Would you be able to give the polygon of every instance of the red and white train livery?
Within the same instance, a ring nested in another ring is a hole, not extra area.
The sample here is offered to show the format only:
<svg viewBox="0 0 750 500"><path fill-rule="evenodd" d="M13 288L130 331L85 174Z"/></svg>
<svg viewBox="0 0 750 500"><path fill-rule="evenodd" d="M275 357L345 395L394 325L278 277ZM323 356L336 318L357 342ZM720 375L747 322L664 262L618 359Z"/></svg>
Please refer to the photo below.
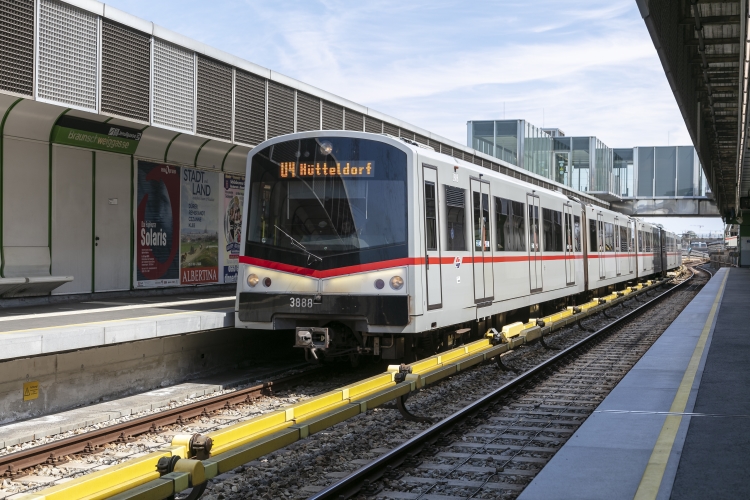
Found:
<svg viewBox="0 0 750 500"><path fill-rule="evenodd" d="M629 282L680 267L679 238L657 226L579 201L435 151L412 142L384 135L344 131L317 131L287 135L268 140L252 150L248 156L242 242L236 306L236 327L267 329L297 329L297 343L316 355L340 356L366 352L394 360L418 348L430 349L450 345L465 334L480 334L490 326L499 326L513 318L520 318L626 286Z"/></svg>

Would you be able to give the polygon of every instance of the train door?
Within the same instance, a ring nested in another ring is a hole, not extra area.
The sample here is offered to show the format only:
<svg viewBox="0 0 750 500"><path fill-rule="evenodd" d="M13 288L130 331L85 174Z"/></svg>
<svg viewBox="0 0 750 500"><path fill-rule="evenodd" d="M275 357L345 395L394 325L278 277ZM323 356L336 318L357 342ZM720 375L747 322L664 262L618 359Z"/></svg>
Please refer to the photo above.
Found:
<svg viewBox="0 0 750 500"><path fill-rule="evenodd" d="M614 228L614 236L615 240L614 245L616 268L616 275L619 276L621 275L621 266L620 257L622 256L621 237L619 221L619 217L615 217Z"/></svg>
<svg viewBox="0 0 750 500"><path fill-rule="evenodd" d="M473 263L475 303L490 301L494 298L494 285L491 240L490 211L490 197L489 182L471 179L473 226L474 230Z"/></svg>
<svg viewBox="0 0 750 500"><path fill-rule="evenodd" d="M575 277L576 273L575 266L576 261L574 252L573 223L572 206L567 204L563 206L564 210L565 238L564 249L565 253L566 273L566 284L571 285L575 284Z"/></svg>
<svg viewBox="0 0 750 500"><path fill-rule="evenodd" d="M633 235L633 227L634 223L629 220L627 228L627 234L628 240L627 244L628 252L628 264L629 274L633 274L634 270L634 258L635 245Z"/></svg>
<svg viewBox="0 0 750 500"><path fill-rule="evenodd" d="M604 262L604 256L606 255L604 247L604 216L601 214L596 214L596 225L598 237L597 238L597 250L599 253L599 278L603 279L607 277L607 268Z"/></svg>
<svg viewBox="0 0 750 500"><path fill-rule="evenodd" d="M529 260L530 282L531 293L541 291L543 287L542 274L542 258L540 242L540 201L538 196L527 194L527 198L529 218L528 222L529 242Z"/></svg>
<svg viewBox="0 0 750 500"><path fill-rule="evenodd" d="M425 222L426 280L427 306L428 310L442 308L440 249L440 239L439 232L440 224L438 212L438 181L436 168L423 165L424 185L424 210Z"/></svg>

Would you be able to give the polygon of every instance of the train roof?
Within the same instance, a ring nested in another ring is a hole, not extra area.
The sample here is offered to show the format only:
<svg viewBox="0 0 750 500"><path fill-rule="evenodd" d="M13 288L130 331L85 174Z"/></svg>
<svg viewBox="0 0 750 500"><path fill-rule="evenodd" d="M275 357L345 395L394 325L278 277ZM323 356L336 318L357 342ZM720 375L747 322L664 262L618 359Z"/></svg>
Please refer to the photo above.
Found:
<svg viewBox="0 0 750 500"><path fill-rule="evenodd" d="M485 177L500 179L534 191L540 191L565 201L576 201L595 211L620 215L644 225L664 228L635 217L631 217L616 211L586 203L578 199L570 197L559 191L547 189L513 177L440 152L435 151L432 147L420 144L408 139L396 137L385 133L381 134L358 131L325 130L321 131L300 132L279 136L265 141L251 150L248 155L248 161L258 151L273 144L290 140L331 135L337 135L343 137L369 137L390 144L403 150L410 150L424 157L435 159L450 163L477 173Z"/></svg>

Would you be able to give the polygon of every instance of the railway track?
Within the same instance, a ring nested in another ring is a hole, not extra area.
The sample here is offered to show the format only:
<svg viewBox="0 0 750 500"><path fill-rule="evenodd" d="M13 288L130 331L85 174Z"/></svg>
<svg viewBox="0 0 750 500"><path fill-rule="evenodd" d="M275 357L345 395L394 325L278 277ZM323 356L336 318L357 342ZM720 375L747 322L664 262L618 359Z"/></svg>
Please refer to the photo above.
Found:
<svg viewBox="0 0 750 500"><path fill-rule="evenodd" d="M563 445L655 341L710 277L710 273L696 266L693 277L674 287L506 384L432 426L336 483L313 495L312 499L337 498L462 499L473 498L515 498ZM663 307L653 308L659 301Z"/></svg>
<svg viewBox="0 0 750 500"><path fill-rule="evenodd" d="M140 453L165 444L153 440L160 434L170 434L192 432L202 432L208 427L216 427L216 421L222 419L236 421L253 413L252 402L256 398L271 395L309 381L311 373L307 371L194 403L119 424L19 452L0 457L0 471L6 479L17 479L21 474L28 473L44 476L46 470L53 469L67 460L79 461L86 457L94 457L113 453L109 449L123 455L123 446L130 442L134 445L133 452ZM425 473L431 475L450 472L449 475L464 474L468 468L484 467L472 465L477 459L493 462L505 455L489 452L491 446L481 453L461 448L440 452L436 451L433 456L440 460L440 467L434 470L426 469L426 461L415 467L418 472L415 476L403 480L405 485L399 486L397 490L402 494L416 485L424 484ZM541 464L545 455L537 450L538 446L525 446L517 459L525 464L524 468L514 463L500 466L505 470L497 474L503 477L511 477L504 471L527 470L530 464ZM514 354L516 367L538 362L539 350L529 352L523 351ZM439 453L458 454L452 459L465 458L467 462L452 472L444 467L455 465L448 459L452 456ZM511 430L523 433L530 430L518 428L539 423L527 418L521 426L513 425ZM566 340L569 345L574 339L582 338L587 334L582 331L578 331ZM542 436L549 436L549 432L563 433L564 427L558 428L554 426L543 432ZM582 412L568 407L569 412L563 412L555 421L567 418L570 411ZM512 423L505 414L496 423ZM453 479L441 479L445 484L436 484L433 488L450 484ZM411 434L407 433L402 441L421 430L423 427L418 427ZM592 324L600 324L606 322L600 315ZM473 439L472 443L479 443L477 436L466 436ZM75 472L62 477L74 477L81 474ZM231 491L224 494L229 498L235 497ZM579 417L581 422L585 419L586 413L582 413ZM50 477L50 481L60 480L60 476ZM538 454L538 456L525 457L526 453ZM109 462L105 460L105 464L115 464L116 460ZM37 488L33 486L24 490L31 491ZM565 397L574 397L576 394L569 394ZM238 417L237 409L243 409ZM548 350L544 357L549 357ZM469 448L477 444L469 444ZM628 347L623 347L623 353Z"/></svg>
<svg viewBox="0 0 750 500"><path fill-rule="evenodd" d="M59 465L65 463L72 456L93 454L108 444L132 442L137 436L149 433L154 434L169 426L182 425L199 417L240 404L250 404L255 400L264 396L271 396L281 391L286 390L322 372L322 366L310 366L295 373L276 378L272 378L262 383L223 394L161 411L149 415L37 446L31 447L25 450L0 456L0 478L14 479L22 476L38 465Z"/></svg>

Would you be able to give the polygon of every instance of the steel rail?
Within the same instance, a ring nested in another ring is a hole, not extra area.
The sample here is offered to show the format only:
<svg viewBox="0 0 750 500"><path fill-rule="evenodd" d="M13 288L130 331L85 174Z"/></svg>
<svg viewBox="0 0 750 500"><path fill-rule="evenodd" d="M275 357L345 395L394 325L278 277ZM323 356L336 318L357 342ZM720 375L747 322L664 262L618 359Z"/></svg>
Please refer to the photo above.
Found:
<svg viewBox="0 0 750 500"><path fill-rule="evenodd" d="M516 378L458 411L352 473L348 476L311 496L308 500L319 500L332 498L339 499L352 497L369 484L381 478L391 467L395 467L419 453L425 446L430 444L443 435L448 434L457 424L479 412L481 408L503 395L517 388L525 382L540 374L546 369L564 360L582 348L612 332L614 328L634 319L677 290L681 289L695 277L695 271L691 269L692 275L687 279L677 284L583 339L533 368L528 370Z"/></svg>
<svg viewBox="0 0 750 500"><path fill-rule="evenodd" d="M282 390L310 376L311 372L319 372L323 367L316 366L298 373L271 380L246 388L162 411L149 415L74 436L6 455L0 457L0 477L13 478L22 475L21 470L44 464L60 464L66 455L92 453L100 446L116 442L126 442L134 436L150 432L157 432L159 427L183 423L186 420L223 408L267 395L272 395L274 390Z"/></svg>

